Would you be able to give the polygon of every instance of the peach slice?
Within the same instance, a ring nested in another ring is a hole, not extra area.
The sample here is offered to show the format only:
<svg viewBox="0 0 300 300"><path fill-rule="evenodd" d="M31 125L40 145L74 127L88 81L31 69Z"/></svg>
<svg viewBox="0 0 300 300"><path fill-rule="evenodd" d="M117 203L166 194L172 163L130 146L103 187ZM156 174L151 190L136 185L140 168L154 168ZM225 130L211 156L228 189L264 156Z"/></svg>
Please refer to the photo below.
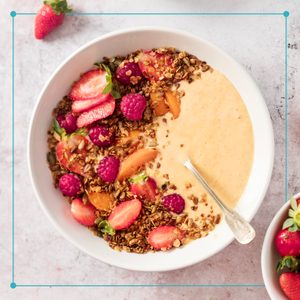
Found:
<svg viewBox="0 0 300 300"><path fill-rule="evenodd" d="M119 174L117 179L120 181L124 180L124 179L128 178L137 172L139 168L146 164L146 163L151 161L155 159L158 153L158 150L151 148L143 148L137 150L125 158L123 162L121 164Z"/></svg>
<svg viewBox="0 0 300 300"><path fill-rule="evenodd" d="M111 194L104 192L88 192L88 198L90 203L99 210L109 211L112 207L113 201L114 203L114 198Z"/></svg>
<svg viewBox="0 0 300 300"><path fill-rule="evenodd" d="M150 96L151 108L153 109L156 116L161 116L166 114L169 110L169 108L166 103L163 94L159 92L154 92L150 94Z"/></svg>
<svg viewBox="0 0 300 300"><path fill-rule="evenodd" d="M168 92L165 92L166 99L169 106L170 110L173 115L174 119L178 118L178 117L180 113L180 102L178 98L175 93L171 91L166 91Z"/></svg>

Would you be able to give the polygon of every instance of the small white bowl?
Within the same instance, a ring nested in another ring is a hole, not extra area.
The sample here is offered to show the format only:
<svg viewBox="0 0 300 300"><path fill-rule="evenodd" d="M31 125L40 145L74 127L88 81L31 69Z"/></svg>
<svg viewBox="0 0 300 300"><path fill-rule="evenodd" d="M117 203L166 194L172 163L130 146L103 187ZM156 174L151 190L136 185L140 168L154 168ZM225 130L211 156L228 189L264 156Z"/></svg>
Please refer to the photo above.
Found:
<svg viewBox="0 0 300 300"><path fill-rule="evenodd" d="M72 83L78 78L79 74L91 68L96 61L101 60L103 56L112 56L129 53L138 49L150 49L156 47L171 46L184 50L195 55L223 73L229 78L238 90L246 105L252 122L254 135L254 157L252 169L247 185L235 209L249 221L253 218L263 200L270 180L273 167L274 149L273 129L268 111L262 95L254 82L244 69L235 61L225 53L211 44L189 33L171 29L150 27L124 30L105 35L90 42L79 49L60 65L43 88L36 105L31 123L28 144L28 157L30 173L36 195L44 212L63 236L83 251L96 258L106 263L128 269L144 271L165 271L182 268L199 262L215 254L232 242L233 236L224 221L207 237L194 241L183 247L172 251L152 253L142 255L113 251L103 240L92 235L90 231L76 222L70 214L69 204L63 198L60 192L53 187L51 175L46 161L47 145L47 131L51 121L51 112L58 102L67 92Z"/></svg>
<svg viewBox="0 0 300 300"><path fill-rule="evenodd" d="M283 300L287 299L281 290L279 283L279 277L276 271L277 264L280 259L280 255L278 254L274 244L274 240L277 233L281 228L284 221L288 216L288 210L290 206L290 200L284 204L276 214L272 220L266 232L263 244L261 256L261 266L263 278L266 288L271 299L278 300ZM300 193L294 196L296 199L300 199Z"/></svg>

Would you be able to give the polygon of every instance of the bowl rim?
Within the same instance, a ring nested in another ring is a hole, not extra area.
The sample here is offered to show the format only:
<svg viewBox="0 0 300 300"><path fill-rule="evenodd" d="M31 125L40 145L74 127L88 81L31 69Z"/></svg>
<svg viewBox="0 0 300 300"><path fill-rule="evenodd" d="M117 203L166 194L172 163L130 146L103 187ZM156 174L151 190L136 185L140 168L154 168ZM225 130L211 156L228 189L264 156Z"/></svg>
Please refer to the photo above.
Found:
<svg viewBox="0 0 300 300"><path fill-rule="evenodd" d="M269 153L270 155L268 165L267 174L263 188L261 188L261 200L257 202L251 214L246 217L249 222L257 212L263 201L270 182L274 163L274 133L268 109L265 102L262 94L256 83L243 66L241 65L228 54L213 44L198 36L185 31L167 27L147 26L141 26L143 27L128 28L107 33L84 44L72 53L65 59L58 66L43 86L35 104L30 122L28 139L27 140L27 160L29 168L29 172L35 195L42 209L50 221L62 236L69 241L80 250L100 260L99 258L90 253L75 240L65 233L52 217L45 206L37 189L33 173L31 154L32 140L32 129L37 111L41 103L41 99L45 92L48 86L62 68L78 54L94 44L106 39L120 35L125 34L147 31L154 31L175 34L196 40L207 45L218 52L229 61L237 66L255 91L263 101L263 109L270 137ZM179 265L166 267L162 267L159 269L143 269L138 266L123 266L109 262L103 259L102 261L108 264L131 270L140 271L158 271L156 272L169 271L184 268L195 264L206 259L211 256L219 252L229 245L234 239L232 234L228 239L226 243L222 243L219 247L201 259L196 257L188 262L183 262Z"/></svg>
<svg viewBox="0 0 300 300"><path fill-rule="evenodd" d="M267 263L270 251L270 247L274 241L275 235L279 227L279 222L282 217L283 213L288 211L288 207L290 206L290 200L289 200L284 203L276 213L268 227L268 228L265 234L261 252L261 269L263 277L263 280L267 291L271 299L276 299L278 296L278 294L274 292L273 288L271 284L271 280L268 279L268 273L267 275L268 270L266 265ZM299 199L300 197L300 192L293 196L294 198ZM285 299L283 292L282 294L283 299ZM276 272L275 267L274 265L274 272ZM278 281L278 285L279 287L279 283Z"/></svg>

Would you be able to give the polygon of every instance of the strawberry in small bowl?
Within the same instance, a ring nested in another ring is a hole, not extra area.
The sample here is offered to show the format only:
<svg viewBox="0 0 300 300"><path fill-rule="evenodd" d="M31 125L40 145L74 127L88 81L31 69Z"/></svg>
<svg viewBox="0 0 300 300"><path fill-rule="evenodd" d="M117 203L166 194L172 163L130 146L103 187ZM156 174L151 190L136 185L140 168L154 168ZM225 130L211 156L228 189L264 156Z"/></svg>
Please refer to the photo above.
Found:
<svg viewBox="0 0 300 300"><path fill-rule="evenodd" d="M300 194L297 194L288 202L283 205L273 219L266 233L263 245L261 259L262 272L267 291L272 299L289 299L293 300L300 299Z"/></svg>

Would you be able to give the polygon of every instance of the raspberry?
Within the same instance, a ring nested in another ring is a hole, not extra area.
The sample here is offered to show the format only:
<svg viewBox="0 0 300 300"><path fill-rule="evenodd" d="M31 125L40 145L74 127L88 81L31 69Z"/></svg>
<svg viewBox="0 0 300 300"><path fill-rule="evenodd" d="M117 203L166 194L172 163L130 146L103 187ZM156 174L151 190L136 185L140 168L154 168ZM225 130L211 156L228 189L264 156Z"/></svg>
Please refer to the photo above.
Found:
<svg viewBox="0 0 300 300"><path fill-rule="evenodd" d="M62 176L59 180L59 187L61 191L64 195L72 197L77 195L80 192L81 188L81 182L79 178L74 174L69 173Z"/></svg>
<svg viewBox="0 0 300 300"><path fill-rule="evenodd" d="M96 125L89 130L89 138L91 139L92 143L100 147L107 147L111 145L113 143L114 139L114 132L107 127L108 126L100 125Z"/></svg>
<svg viewBox="0 0 300 300"><path fill-rule="evenodd" d="M76 123L77 119L72 113L68 113L65 115L59 115L57 116L57 120L60 126L61 127L65 129L68 134L72 133L72 132L76 131L77 127Z"/></svg>
<svg viewBox="0 0 300 300"><path fill-rule="evenodd" d="M179 194L175 193L162 197L162 203L165 208L175 213L180 214L184 210L185 206L185 201Z"/></svg>
<svg viewBox="0 0 300 300"><path fill-rule="evenodd" d="M129 120L140 120L142 119L143 113L146 107L146 103L147 103L146 99L143 95L139 94L135 93L137 94L128 94L122 97L121 106L121 110L124 116Z"/></svg>
<svg viewBox="0 0 300 300"><path fill-rule="evenodd" d="M117 177L119 170L120 162L118 158L112 155L108 155L101 160L97 171L98 175L102 180L106 182L113 183Z"/></svg>
<svg viewBox="0 0 300 300"><path fill-rule="evenodd" d="M127 62L125 61L120 64L116 71L116 77L119 82L125 85L130 85L130 84L134 85L138 83L138 82L142 77L142 73L137 63L131 62Z"/></svg>

